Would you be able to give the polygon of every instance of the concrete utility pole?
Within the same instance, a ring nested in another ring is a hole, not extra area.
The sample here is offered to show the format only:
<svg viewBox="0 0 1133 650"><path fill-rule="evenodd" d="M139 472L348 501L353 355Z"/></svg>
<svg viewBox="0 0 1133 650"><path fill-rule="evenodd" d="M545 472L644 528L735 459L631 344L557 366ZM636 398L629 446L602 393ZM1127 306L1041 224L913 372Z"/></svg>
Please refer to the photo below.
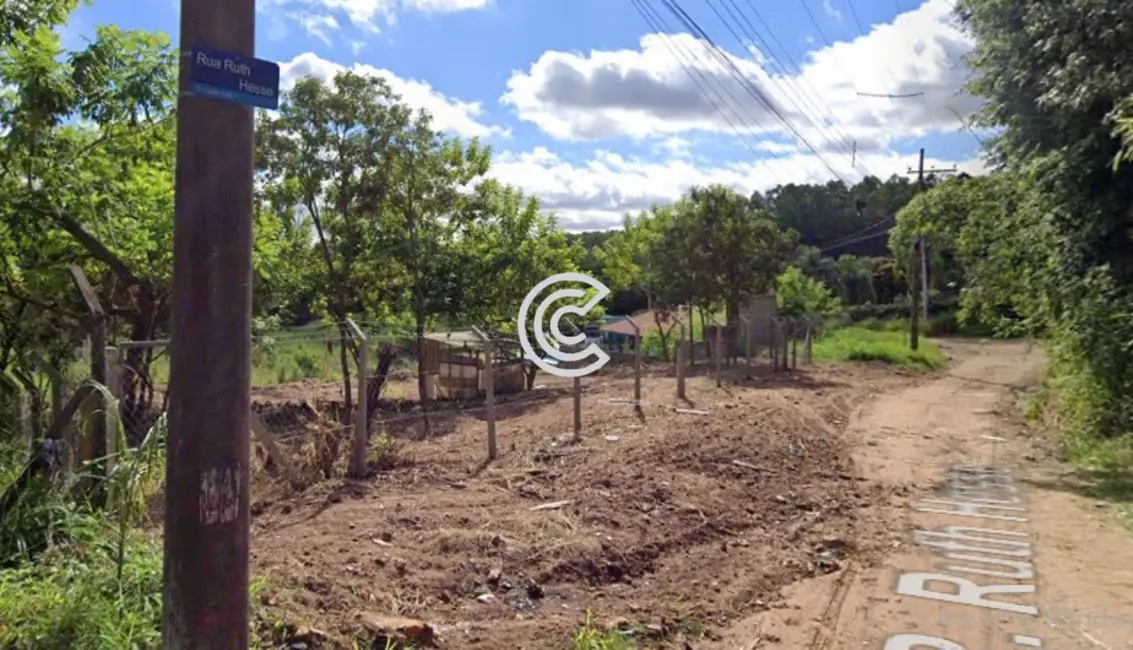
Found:
<svg viewBox="0 0 1133 650"><path fill-rule="evenodd" d="M277 101L278 90L266 86L254 63L255 0L183 0L181 12L180 96L178 101L173 280L164 541L163 641L164 650L247 650L249 642L249 485L253 152L253 99Z"/></svg>
<svg viewBox="0 0 1133 650"><path fill-rule="evenodd" d="M919 259L915 259L911 266L910 291L910 326L911 330L910 339L911 349L918 349L919 330L918 315L922 314L927 322L929 311L929 268L926 250L926 243L922 235L917 234L914 250ZM918 193L922 193L926 190L925 173L935 174L952 173L957 171L957 167L945 168L935 168L925 169L925 149L921 148L919 154L919 164L916 170L910 168L907 173L918 175ZM917 306L916 293L918 284L920 285L921 297L919 311Z"/></svg>

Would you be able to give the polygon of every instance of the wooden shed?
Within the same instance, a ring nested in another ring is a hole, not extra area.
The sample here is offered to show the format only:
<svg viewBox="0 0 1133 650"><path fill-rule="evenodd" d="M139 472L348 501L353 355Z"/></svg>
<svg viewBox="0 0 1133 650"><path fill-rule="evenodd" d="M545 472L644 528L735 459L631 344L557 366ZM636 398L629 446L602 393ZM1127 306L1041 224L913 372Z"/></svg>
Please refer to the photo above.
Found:
<svg viewBox="0 0 1133 650"><path fill-rule="evenodd" d="M429 399L476 399L485 395L485 379L484 372L488 350L483 340L472 330L462 331L440 332L426 334L422 351L425 369L428 374L427 388ZM495 360L493 369L494 391L497 395L520 392L527 388L523 359L503 361Z"/></svg>

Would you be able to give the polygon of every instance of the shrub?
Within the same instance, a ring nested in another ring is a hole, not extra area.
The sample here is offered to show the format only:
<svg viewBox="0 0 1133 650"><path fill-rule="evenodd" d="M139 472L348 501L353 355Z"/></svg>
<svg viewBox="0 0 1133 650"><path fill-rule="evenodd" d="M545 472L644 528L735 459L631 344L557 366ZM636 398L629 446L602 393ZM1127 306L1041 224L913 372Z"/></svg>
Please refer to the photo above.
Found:
<svg viewBox="0 0 1133 650"><path fill-rule="evenodd" d="M825 284L818 280L809 277L796 267L789 267L776 278L776 298L780 313L790 316L817 314L832 316L840 311L839 301Z"/></svg>

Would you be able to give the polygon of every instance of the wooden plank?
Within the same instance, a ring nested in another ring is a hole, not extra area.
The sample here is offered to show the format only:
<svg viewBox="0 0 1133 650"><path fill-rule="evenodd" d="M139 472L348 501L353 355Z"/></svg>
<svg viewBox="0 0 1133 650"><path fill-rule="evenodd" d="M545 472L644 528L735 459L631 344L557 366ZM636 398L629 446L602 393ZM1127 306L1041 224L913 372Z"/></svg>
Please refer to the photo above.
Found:
<svg viewBox="0 0 1133 650"><path fill-rule="evenodd" d="M104 313L94 291L81 268L76 265L70 265L68 269L74 283L87 307L88 312L92 317L99 318L104 317Z"/></svg>
<svg viewBox="0 0 1133 650"><path fill-rule="evenodd" d="M552 502L544 503L530 508L531 511L543 511L560 509L574 502L571 500L564 500Z"/></svg>
<svg viewBox="0 0 1133 650"><path fill-rule="evenodd" d="M258 413L252 412L250 418L252 432L265 448L269 456L277 466L281 468L286 479L293 484L296 482L296 476L292 465L279 448L278 442L263 423Z"/></svg>

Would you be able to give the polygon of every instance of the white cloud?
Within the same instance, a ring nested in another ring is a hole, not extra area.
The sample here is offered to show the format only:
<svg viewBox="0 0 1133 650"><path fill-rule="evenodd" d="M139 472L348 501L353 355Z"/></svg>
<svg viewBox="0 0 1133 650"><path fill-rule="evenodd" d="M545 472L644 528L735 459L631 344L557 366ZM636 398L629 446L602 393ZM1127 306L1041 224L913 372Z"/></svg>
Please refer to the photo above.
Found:
<svg viewBox="0 0 1133 650"><path fill-rule="evenodd" d="M356 63L348 69L358 74L378 76L384 78L405 103L415 108L427 110L432 115L435 128L451 131L465 137L510 136L509 130L497 126L485 124L479 118L484 114L481 102L467 102L446 96L424 81L402 79L390 71L365 64ZM280 64L281 86L284 90L288 89L299 79L310 76L326 80L332 78L335 73L348 68L344 65L326 60L311 52L307 52L294 57L291 61Z"/></svg>
<svg viewBox="0 0 1133 650"><path fill-rule="evenodd" d="M541 199L544 208L558 213L563 227L569 230L604 229L619 227L623 213L646 209L654 203L663 204L673 202L691 186L721 183L748 194L756 190L765 191L781 183L810 183L828 180L830 174L815 156L801 153L777 158L714 166L683 158L648 160L626 157L599 149L591 160L581 165L573 165L545 148L539 147L524 153L503 152L494 161L492 175ZM902 175L917 164L918 154L901 155L891 153L863 156L869 168L884 179L895 174ZM986 172L983 160L976 159L960 162L926 158L926 166L945 167L955 165L961 170L974 175Z"/></svg>
<svg viewBox="0 0 1133 650"><path fill-rule="evenodd" d="M653 147L653 151L667 154L672 157L681 158L689 156L691 152L691 147L692 143L686 139L678 136L672 136L658 143Z"/></svg>
<svg viewBox="0 0 1133 650"><path fill-rule="evenodd" d="M830 0L822 0L822 8L825 14L839 22L842 18L842 14L840 10L833 6Z"/></svg>
<svg viewBox="0 0 1133 650"><path fill-rule="evenodd" d="M320 15L301 13L293 13L288 15L290 19L297 23L309 34L329 45L331 43L330 32L339 29L339 24L333 16L327 15Z"/></svg>
<svg viewBox="0 0 1133 650"><path fill-rule="evenodd" d="M953 114L968 115L979 106L979 101L960 90L969 73L961 58L971 47L971 40L952 22L952 0L928 0L917 9L898 16L893 23L876 26L864 36L812 52L801 64L801 75L769 74L755 58L727 55L778 112L816 148L846 150L856 140L858 151L881 152L895 138L920 136L932 131L952 132L962 127ZM614 51L546 52L527 70L513 72L502 102L515 108L519 117L534 124L553 137L566 140L595 140L628 137L637 139L692 131L733 132L701 88L692 80L672 50L694 53L698 60L683 58L699 69L734 125L751 134L772 133L795 137L770 111L756 103L746 89L690 35L651 34L641 37L639 49ZM923 92L928 100L859 98L857 91L890 94ZM734 108L733 96L743 108Z"/></svg>
<svg viewBox="0 0 1133 650"><path fill-rule="evenodd" d="M431 13L449 13L481 9L490 6L494 0L257 0L257 9L262 12L284 8L293 8L302 7L306 10L300 14L317 16L321 19L334 19L335 15L343 16L358 29L371 33L380 33L382 24L391 25L396 23L398 14L406 12Z"/></svg>
<svg viewBox="0 0 1133 650"><path fill-rule="evenodd" d="M799 147L795 144L770 141L765 140L758 143L755 147L759 150L768 152L774 154L794 153L799 151Z"/></svg>

